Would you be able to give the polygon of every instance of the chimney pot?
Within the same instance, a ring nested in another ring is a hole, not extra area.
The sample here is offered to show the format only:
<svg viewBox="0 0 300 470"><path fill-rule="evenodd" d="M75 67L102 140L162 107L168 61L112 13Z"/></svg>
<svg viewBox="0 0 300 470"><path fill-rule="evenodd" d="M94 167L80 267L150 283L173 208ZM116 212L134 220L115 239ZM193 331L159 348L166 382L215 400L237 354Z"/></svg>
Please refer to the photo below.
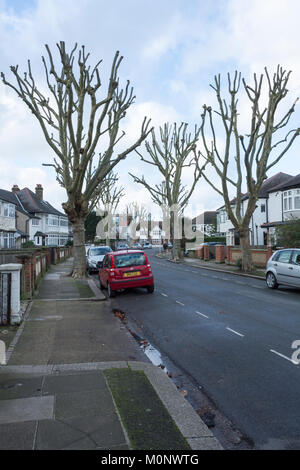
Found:
<svg viewBox="0 0 300 470"><path fill-rule="evenodd" d="M35 189L35 193L36 197L40 200L38 201L43 201L43 188L41 184L37 184Z"/></svg>
<svg viewBox="0 0 300 470"><path fill-rule="evenodd" d="M17 184L14 184L11 190L14 194L15 193L19 191L20 191L20 190Z"/></svg>

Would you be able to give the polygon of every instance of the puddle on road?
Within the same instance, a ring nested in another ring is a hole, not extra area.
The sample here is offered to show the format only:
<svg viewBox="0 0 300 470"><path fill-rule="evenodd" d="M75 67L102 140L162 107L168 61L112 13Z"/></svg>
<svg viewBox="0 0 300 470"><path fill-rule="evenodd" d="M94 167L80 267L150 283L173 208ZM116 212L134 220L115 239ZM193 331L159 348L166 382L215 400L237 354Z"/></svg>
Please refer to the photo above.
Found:
<svg viewBox="0 0 300 470"><path fill-rule="evenodd" d="M141 337L137 334L127 325L127 321L125 312L117 308L112 309L115 316L121 320L126 326L129 332L133 337L139 345L142 350L146 355L153 365L161 368L164 372L168 374L168 371L165 364L159 351L151 345L148 341Z"/></svg>
<svg viewBox="0 0 300 470"><path fill-rule="evenodd" d="M148 358L152 363L154 365L162 368L166 373L168 372L163 362L160 352L156 349L149 343L146 344L148 345L142 345L141 347Z"/></svg>

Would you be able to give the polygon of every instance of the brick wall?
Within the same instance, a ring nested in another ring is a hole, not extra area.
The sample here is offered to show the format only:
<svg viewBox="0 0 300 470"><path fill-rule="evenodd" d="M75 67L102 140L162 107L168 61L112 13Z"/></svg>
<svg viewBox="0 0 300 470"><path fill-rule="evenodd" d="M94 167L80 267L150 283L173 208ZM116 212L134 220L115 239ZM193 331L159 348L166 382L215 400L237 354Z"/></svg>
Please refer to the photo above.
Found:
<svg viewBox="0 0 300 470"><path fill-rule="evenodd" d="M61 261L63 261L73 255L73 247L66 247L62 248L58 247L43 247L42 249L20 250L14 252L15 260L14 262L20 263L24 266L21 272L21 296L27 299L31 299L36 288L40 280L48 269L51 264L56 264Z"/></svg>

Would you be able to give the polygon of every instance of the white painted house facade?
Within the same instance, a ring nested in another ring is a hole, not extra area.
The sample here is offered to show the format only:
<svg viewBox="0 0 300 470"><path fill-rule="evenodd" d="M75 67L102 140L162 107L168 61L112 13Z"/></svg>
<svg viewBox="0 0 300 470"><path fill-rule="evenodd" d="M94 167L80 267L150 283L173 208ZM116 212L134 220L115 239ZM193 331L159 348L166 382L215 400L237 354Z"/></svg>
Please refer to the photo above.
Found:
<svg viewBox="0 0 300 470"><path fill-rule="evenodd" d="M269 236L273 235L275 227L293 218L300 218L300 174L294 177L285 173L279 173L265 180L262 186L254 213L249 224L250 232L250 245L259 246L267 245L269 241ZM228 217L224 205L217 210L217 231L226 233L226 242L228 246L239 245L239 239L237 233ZM242 215L246 210L248 202L248 198L245 194L242 199ZM235 211L236 201L232 200L231 206Z"/></svg>
<svg viewBox="0 0 300 470"><path fill-rule="evenodd" d="M14 185L11 191L4 190L0 189L0 248L4 249L15 248L20 248L22 242L28 240L33 241L36 246L64 246L72 236L66 215L56 209L43 199L43 189L41 185L37 185L35 193L27 188L20 190L18 186Z"/></svg>
<svg viewBox="0 0 300 470"><path fill-rule="evenodd" d="M4 190L0 190L0 248L6 249L15 247L15 235L17 231L16 224L16 211L17 203L13 195L8 191Z"/></svg>
<svg viewBox="0 0 300 470"><path fill-rule="evenodd" d="M70 237L68 220L66 215L56 209L48 202L43 199L43 189L41 185L37 185L34 194L30 189L26 188L15 192L26 211L30 214L30 218L28 230L29 240L34 241L35 245L40 246L64 246Z"/></svg>

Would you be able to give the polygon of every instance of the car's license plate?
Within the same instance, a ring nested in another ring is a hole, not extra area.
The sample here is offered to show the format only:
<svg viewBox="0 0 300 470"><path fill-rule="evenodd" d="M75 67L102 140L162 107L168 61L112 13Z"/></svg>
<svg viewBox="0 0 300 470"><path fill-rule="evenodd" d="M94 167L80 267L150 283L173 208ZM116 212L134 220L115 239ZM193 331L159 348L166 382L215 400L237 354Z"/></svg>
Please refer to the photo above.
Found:
<svg viewBox="0 0 300 470"><path fill-rule="evenodd" d="M137 272L128 272L124 273L124 277L131 277L140 275L142 273L139 271L135 271Z"/></svg>

